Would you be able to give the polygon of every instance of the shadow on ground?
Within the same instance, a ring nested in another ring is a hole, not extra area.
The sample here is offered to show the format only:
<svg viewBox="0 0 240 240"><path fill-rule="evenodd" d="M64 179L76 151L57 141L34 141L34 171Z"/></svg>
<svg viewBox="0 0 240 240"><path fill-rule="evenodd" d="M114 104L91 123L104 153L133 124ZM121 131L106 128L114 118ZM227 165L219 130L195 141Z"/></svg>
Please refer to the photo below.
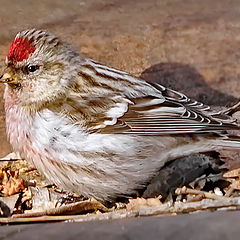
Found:
<svg viewBox="0 0 240 240"><path fill-rule="evenodd" d="M140 77L150 82L156 82L163 85L167 87L181 92L185 94L189 97L194 99L200 102L202 102L208 105L223 106L232 105L230 104L237 103L238 99L226 93L221 92L212 88L206 81L202 75L197 71L197 69L192 66L187 64L175 63L160 63L152 66L143 71Z"/></svg>

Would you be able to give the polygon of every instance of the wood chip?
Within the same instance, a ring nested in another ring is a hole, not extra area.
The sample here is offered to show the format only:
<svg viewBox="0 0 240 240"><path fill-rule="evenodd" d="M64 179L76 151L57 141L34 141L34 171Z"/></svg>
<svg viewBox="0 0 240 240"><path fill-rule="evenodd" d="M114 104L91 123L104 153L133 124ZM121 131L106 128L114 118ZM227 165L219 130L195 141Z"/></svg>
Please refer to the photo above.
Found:
<svg viewBox="0 0 240 240"><path fill-rule="evenodd" d="M127 210L135 210L139 209L143 207L150 207L162 205L161 201L157 198L146 198L148 199L142 198L137 198L135 199L129 199L129 203L126 206Z"/></svg>

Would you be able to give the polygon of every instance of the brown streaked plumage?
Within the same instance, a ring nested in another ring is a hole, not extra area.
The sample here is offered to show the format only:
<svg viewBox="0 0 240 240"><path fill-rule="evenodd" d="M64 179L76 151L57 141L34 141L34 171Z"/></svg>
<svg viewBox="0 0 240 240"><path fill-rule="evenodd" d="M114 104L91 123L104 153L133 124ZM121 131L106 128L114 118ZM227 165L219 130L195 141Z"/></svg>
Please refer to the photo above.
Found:
<svg viewBox="0 0 240 240"><path fill-rule="evenodd" d="M10 141L15 151L19 151L22 156L34 162L39 171L43 174L52 182L66 190L75 192L101 200L113 200L119 196L128 196L135 194L149 182L167 161L194 153L215 150L219 148L240 148L239 136L228 136L226 130L239 129L238 125L229 117L225 114L215 112L205 105L190 99L184 95L180 93L157 84L150 84L125 72L105 66L79 55L71 46L63 42L54 36L44 31L32 29L19 33L11 46L6 62L6 69L1 81L7 83L4 96L5 104L7 133Z"/></svg>

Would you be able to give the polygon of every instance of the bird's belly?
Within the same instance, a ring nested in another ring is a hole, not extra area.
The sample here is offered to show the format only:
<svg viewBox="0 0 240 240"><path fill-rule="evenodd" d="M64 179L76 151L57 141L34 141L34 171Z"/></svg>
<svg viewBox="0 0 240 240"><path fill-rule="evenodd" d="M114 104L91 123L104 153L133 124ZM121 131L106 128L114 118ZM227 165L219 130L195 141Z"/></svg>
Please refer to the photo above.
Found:
<svg viewBox="0 0 240 240"><path fill-rule="evenodd" d="M113 134L88 133L79 125L73 124L67 119L48 110L46 110L40 114L37 114L33 119L29 118L18 120L17 130L13 130L13 125L9 124L9 129L13 131L12 140L26 159L32 160L39 171L51 182L66 190L94 197L101 200L112 199L118 196L129 194L134 194L136 190L144 186L158 170L164 165L167 160L171 160L170 149L178 148L180 139L171 137L159 137ZM177 157L182 154L181 149L174 152L173 157ZM16 141L21 138L22 142ZM24 124L24 128L20 127Z"/></svg>
<svg viewBox="0 0 240 240"><path fill-rule="evenodd" d="M155 173L159 169L164 165L164 160L162 163L160 155L155 153L153 145L144 146L136 142L137 140L128 136L117 136L92 134L84 137L80 134L77 139L73 138L60 142L55 138L55 142L42 148L38 147L40 143L34 143L34 151L29 152L28 158L32 159L38 170L45 175L50 182L54 183L58 186L68 191L72 191L81 194L94 197L101 200L113 199L117 196L134 194L139 189L143 187Z"/></svg>
<svg viewBox="0 0 240 240"><path fill-rule="evenodd" d="M74 125L66 119L56 115L49 111L36 115L29 129L29 134L28 139L25 139L25 146L21 148L22 155L27 159L32 160L38 170L47 177L47 179L66 190L75 192L101 199L106 199L110 196L119 195L133 192L142 186L155 171L161 167L161 163L158 152L159 152L160 143L157 144L155 140L149 138L137 136L108 134L102 134L96 133L88 134L78 125Z"/></svg>

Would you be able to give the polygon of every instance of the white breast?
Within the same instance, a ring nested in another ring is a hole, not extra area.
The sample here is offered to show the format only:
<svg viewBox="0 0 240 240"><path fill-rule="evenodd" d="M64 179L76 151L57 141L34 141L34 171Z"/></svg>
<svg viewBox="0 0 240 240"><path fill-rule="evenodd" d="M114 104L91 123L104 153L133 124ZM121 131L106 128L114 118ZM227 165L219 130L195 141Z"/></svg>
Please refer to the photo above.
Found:
<svg viewBox="0 0 240 240"><path fill-rule="evenodd" d="M69 163L80 164L92 164L96 159L85 158L87 154L92 154L97 153L101 154L111 153L122 154L127 151L130 156L135 154L133 142L129 136L121 135L115 136L117 135L93 133L88 134L82 126L73 123L65 117L52 112L47 109L36 115L33 122L31 133L32 139L32 147L38 151L45 149L56 159Z"/></svg>

